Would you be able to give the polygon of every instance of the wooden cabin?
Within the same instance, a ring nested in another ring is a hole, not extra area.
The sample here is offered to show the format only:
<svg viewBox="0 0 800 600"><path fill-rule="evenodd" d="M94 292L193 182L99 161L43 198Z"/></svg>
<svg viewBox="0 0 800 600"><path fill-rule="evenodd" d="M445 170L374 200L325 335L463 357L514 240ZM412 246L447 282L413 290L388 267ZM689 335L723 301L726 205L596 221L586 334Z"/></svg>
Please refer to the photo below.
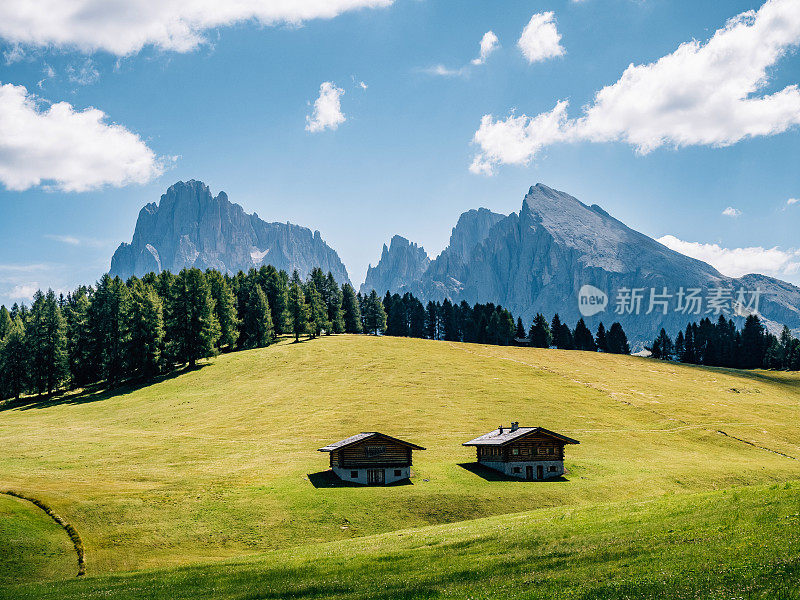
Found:
<svg viewBox="0 0 800 600"><path fill-rule="evenodd" d="M343 481L369 485L384 485L410 478L410 470L412 463L412 451L426 449L420 446L377 432L363 432L318 449L319 451L329 453L331 470Z"/></svg>
<svg viewBox="0 0 800 600"><path fill-rule="evenodd" d="M578 441L568 437L540 427L520 427L518 422L514 422L507 428L503 426L463 444L476 447L477 462L512 477L528 480L544 480L559 477L564 474L564 446L568 444L578 444Z"/></svg>

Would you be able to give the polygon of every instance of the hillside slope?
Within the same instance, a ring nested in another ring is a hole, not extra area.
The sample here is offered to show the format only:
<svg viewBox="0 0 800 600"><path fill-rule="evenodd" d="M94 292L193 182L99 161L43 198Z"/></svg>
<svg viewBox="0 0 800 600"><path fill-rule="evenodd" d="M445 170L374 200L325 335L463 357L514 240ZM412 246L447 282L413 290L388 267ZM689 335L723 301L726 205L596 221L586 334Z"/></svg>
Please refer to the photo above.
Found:
<svg viewBox="0 0 800 600"><path fill-rule="evenodd" d="M705 369L622 356L360 336L338 336L221 356L205 367L142 388L75 397L0 412L0 446L15 450L0 454L0 484L41 498L76 526L85 542L89 574L182 564L546 507L575 507L800 478L800 374ZM487 480L469 469L475 452L460 443L510 420L547 427L582 441L567 451L567 480L530 484ZM382 488L327 487L327 458L315 449L361 430L381 430L427 447L415 455L412 485Z"/></svg>

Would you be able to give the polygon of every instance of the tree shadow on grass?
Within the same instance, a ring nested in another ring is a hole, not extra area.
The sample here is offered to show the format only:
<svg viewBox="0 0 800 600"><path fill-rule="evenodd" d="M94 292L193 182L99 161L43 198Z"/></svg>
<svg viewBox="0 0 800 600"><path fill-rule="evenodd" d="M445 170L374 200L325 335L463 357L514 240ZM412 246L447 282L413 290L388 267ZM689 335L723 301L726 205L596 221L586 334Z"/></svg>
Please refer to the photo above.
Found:
<svg viewBox="0 0 800 600"><path fill-rule="evenodd" d="M148 380L129 381L113 388L107 388L99 384L93 384L77 392L69 391L49 396L33 397L24 397L17 401L10 400L0 404L0 412L11 410L45 409L61 405L78 405L106 400L113 397L127 395L136 391L154 384L173 379L187 373L199 370L211 363L203 363L192 367L181 368Z"/></svg>
<svg viewBox="0 0 800 600"><path fill-rule="evenodd" d="M413 483L408 479L390 483L383 486L373 486L342 480L330 469L306 475L308 479L315 488L343 488L347 487L352 488L375 487L393 487L398 486L413 485Z"/></svg>
<svg viewBox="0 0 800 600"><path fill-rule="evenodd" d="M496 470L476 462L469 463L459 463L458 466L478 476L487 481L496 482L536 483L537 482L566 482L570 480L562 476L538 480L528 480L507 475Z"/></svg>

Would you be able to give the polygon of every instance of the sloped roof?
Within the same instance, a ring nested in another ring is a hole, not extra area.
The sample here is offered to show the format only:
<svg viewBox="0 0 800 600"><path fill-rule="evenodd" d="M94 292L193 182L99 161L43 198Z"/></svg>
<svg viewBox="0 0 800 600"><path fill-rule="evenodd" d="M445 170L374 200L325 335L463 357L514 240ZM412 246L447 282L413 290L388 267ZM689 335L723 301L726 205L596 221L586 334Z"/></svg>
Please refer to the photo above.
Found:
<svg viewBox="0 0 800 600"><path fill-rule="evenodd" d="M502 433L497 429L482 435L468 442L461 444L465 446L502 446L526 436L530 434L539 434L551 437L566 444L580 444L577 440L568 437L554 432L541 427L519 427L513 431L509 428L503 427Z"/></svg>
<svg viewBox="0 0 800 600"><path fill-rule="evenodd" d="M331 452L342 448L368 439L377 437L387 439L416 450L425 450L425 448L403 440L384 434L377 432L363 432L327 445L317 450L321 452Z"/></svg>

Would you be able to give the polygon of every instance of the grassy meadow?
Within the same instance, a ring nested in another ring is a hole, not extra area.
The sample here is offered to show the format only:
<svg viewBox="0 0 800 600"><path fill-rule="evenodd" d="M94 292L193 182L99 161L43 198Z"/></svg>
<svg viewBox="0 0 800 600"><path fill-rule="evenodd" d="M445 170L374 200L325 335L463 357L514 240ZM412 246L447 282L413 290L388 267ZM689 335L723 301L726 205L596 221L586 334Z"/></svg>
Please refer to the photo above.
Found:
<svg viewBox="0 0 800 600"><path fill-rule="evenodd" d="M297 588L296 597L360 597L358 585L371 590L368 569L392 591L422 597L439 575L451 596L512 597L511 589L575 589L575 598L592 597L609 573L640 583L679 585L693 561L698 578L705 563L732 566L705 583L723 591L737 577L760 577L748 568L787 569L797 578L800 486L800 446L800 374L702 368L625 356L363 336L336 336L220 356L201 368L144 387L73 395L0 412L0 489L15 490L44 501L76 527L85 545L88 578L68 585L14 588L14 597L46 595L59 588L84 598L93 590L122 597L127 583L139 590L156 580L164 582L163 597L183 597L180 591L220 584L220 597L287 597L278 591ZM542 426L581 440L567 449L565 480L533 483L500 481L473 470L474 450L459 444L510 420ZM330 486L326 456L315 449L365 429L378 430L427 447L414 455L412 485L371 488ZM55 524L42 514L39 536L28 533L18 551L0 553L0 583L41 581L42 567L17 567L20 554L53 555L47 578L59 581L74 575L59 553L70 541L53 539ZM35 526L30 515L12 527L0 525L0 547L17 544L19 528ZM19 501L0 496L0 511L26 512ZM257 581L267 587L254 596L235 595ZM764 543L750 544L761 530Z"/></svg>

